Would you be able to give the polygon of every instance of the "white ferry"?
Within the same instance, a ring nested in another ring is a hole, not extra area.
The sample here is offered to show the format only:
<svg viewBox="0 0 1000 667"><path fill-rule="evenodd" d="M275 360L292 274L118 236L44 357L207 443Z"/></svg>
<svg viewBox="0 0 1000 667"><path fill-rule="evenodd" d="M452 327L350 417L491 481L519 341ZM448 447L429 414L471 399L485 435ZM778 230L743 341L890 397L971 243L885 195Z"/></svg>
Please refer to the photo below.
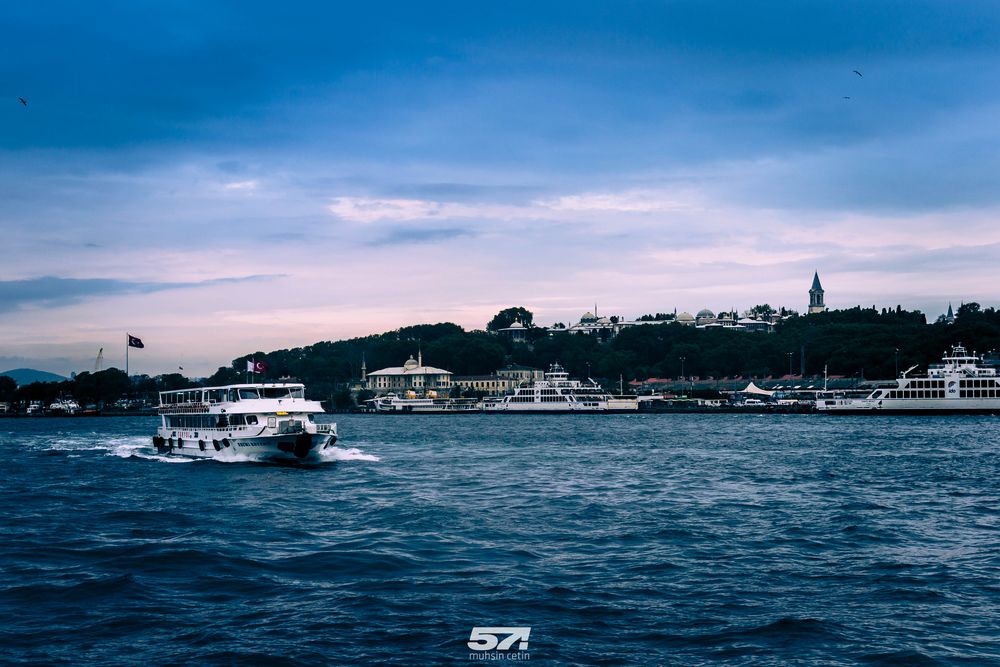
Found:
<svg viewBox="0 0 1000 667"><path fill-rule="evenodd" d="M515 389L514 393L499 399L487 400L483 402L483 412L529 413L635 412L638 408L638 397L616 397L608 393L590 378L586 381L571 380L565 370L558 364L553 364L544 375L544 379L525 383Z"/></svg>
<svg viewBox="0 0 1000 667"><path fill-rule="evenodd" d="M417 397L414 392L409 392L403 396L392 393L369 400L376 413L397 414L423 414L475 412L479 412L481 408L479 401L472 399L446 398L439 398L435 392L429 391L425 397Z"/></svg>
<svg viewBox="0 0 1000 667"><path fill-rule="evenodd" d="M995 367L984 364L982 357L975 354L970 355L963 346L957 345L943 355L942 363L929 365L927 374L908 376L916 367L909 368L896 382L896 387L879 387L863 398L822 398L817 401L817 411L829 414L1000 414L1000 378Z"/></svg>
<svg viewBox="0 0 1000 667"><path fill-rule="evenodd" d="M160 392L159 412L162 422L152 441L159 452L201 458L212 458L224 451L259 459L298 460L317 457L322 450L331 446L337 441L336 424L316 424L315 415L324 413L320 402L304 399L304 385L289 383L258 383Z"/></svg>
<svg viewBox="0 0 1000 667"><path fill-rule="evenodd" d="M82 408L76 401L71 398L60 398L49 405L48 410L50 413L59 414L72 415L78 412Z"/></svg>

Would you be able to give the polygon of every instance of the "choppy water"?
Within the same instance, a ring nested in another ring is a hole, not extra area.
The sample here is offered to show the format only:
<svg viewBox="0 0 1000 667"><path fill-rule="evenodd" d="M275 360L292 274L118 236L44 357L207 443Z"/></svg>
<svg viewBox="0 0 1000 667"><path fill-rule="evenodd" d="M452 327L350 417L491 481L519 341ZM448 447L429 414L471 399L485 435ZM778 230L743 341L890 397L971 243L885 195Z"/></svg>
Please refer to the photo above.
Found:
<svg viewBox="0 0 1000 667"><path fill-rule="evenodd" d="M348 416L337 419L342 441L329 462L302 468L243 462L182 462L156 455L147 447L155 419L3 420L0 432L0 662L54 664L471 664L468 643L473 626L531 626L528 650L503 653L535 664L1000 665L1000 461L996 418L840 418L789 415L467 416L407 417Z"/></svg>

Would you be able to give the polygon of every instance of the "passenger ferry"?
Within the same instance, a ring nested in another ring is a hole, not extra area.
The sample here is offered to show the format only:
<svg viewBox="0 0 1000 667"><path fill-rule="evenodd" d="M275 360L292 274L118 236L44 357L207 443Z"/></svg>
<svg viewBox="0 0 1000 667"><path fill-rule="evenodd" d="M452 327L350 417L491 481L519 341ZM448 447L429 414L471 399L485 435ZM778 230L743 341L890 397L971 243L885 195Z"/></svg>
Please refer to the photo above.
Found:
<svg viewBox="0 0 1000 667"><path fill-rule="evenodd" d="M914 366L896 380L896 387L879 387L863 398L818 399L816 408L820 412L837 415L854 414L1000 414L1000 378L995 367L984 364L982 357L975 354L970 355L963 346L957 345L943 355L942 363L929 365L926 375L908 377Z"/></svg>
<svg viewBox="0 0 1000 667"><path fill-rule="evenodd" d="M426 396L418 398L414 392L410 392L403 396L392 393L369 400L375 412L390 414L423 414L480 412L481 407L479 401L472 399L448 398L439 398L435 392L429 390Z"/></svg>
<svg viewBox="0 0 1000 667"><path fill-rule="evenodd" d="M515 389L514 393L499 399L489 399L483 402L483 412L522 413L538 413L635 412L638 408L638 397L616 397L608 393L593 380L582 381L569 379L568 373L558 364L553 364L544 375L544 379L525 383Z"/></svg>
<svg viewBox="0 0 1000 667"><path fill-rule="evenodd" d="M323 449L333 446L337 439L336 424L316 424L315 415L324 413L320 402L304 399L304 385L291 383L258 383L160 392L159 412L162 422L152 442L159 452L199 458L213 458L223 451L258 459L299 460L317 457Z"/></svg>

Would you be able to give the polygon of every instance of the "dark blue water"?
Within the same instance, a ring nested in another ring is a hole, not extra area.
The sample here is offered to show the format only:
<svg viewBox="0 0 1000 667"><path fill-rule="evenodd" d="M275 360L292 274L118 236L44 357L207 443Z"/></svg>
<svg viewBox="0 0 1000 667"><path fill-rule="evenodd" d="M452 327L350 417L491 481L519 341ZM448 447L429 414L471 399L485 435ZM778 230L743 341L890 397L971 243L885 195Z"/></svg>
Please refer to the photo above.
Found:
<svg viewBox="0 0 1000 667"><path fill-rule="evenodd" d="M834 418L821 416L681 415L571 417L465 415L452 417L341 416L338 460L305 468L246 463L170 462L144 450L156 419L3 420L0 432L0 662L52 664L476 664L467 643L473 626L531 626L527 651L491 652L535 664L1000 665L1000 461L996 418Z"/></svg>

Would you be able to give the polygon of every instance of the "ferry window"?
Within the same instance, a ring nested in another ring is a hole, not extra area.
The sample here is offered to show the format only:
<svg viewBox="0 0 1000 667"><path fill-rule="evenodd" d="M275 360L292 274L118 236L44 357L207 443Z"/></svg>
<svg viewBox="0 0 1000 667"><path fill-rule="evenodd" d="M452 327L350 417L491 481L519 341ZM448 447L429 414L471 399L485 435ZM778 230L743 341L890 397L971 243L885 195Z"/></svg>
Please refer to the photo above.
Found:
<svg viewBox="0 0 1000 667"><path fill-rule="evenodd" d="M268 428L275 428L276 426L276 417L268 417L267 424Z"/></svg>
<svg viewBox="0 0 1000 667"><path fill-rule="evenodd" d="M234 402L239 400L239 395L236 389L230 389L228 393L228 402Z"/></svg>
<svg viewBox="0 0 1000 667"><path fill-rule="evenodd" d="M289 389L285 387L279 387L277 388L264 388L261 393L263 398L285 398L289 397L290 393Z"/></svg>
<svg viewBox="0 0 1000 667"><path fill-rule="evenodd" d="M314 414L310 413L306 415L309 422L315 422L315 418Z"/></svg>
<svg viewBox="0 0 1000 667"><path fill-rule="evenodd" d="M240 399L244 400L249 399L255 399L259 398L258 394L256 389L251 389L243 388L239 390L239 395Z"/></svg>
<svg viewBox="0 0 1000 667"><path fill-rule="evenodd" d="M298 387L291 390L291 397L300 399L304 398L304 387Z"/></svg>
<svg viewBox="0 0 1000 667"><path fill-rule="evenodd" d="M245 419L246 419L246 423L249 425L255 425L259 422L256 415L247 415Z"/></svg>

